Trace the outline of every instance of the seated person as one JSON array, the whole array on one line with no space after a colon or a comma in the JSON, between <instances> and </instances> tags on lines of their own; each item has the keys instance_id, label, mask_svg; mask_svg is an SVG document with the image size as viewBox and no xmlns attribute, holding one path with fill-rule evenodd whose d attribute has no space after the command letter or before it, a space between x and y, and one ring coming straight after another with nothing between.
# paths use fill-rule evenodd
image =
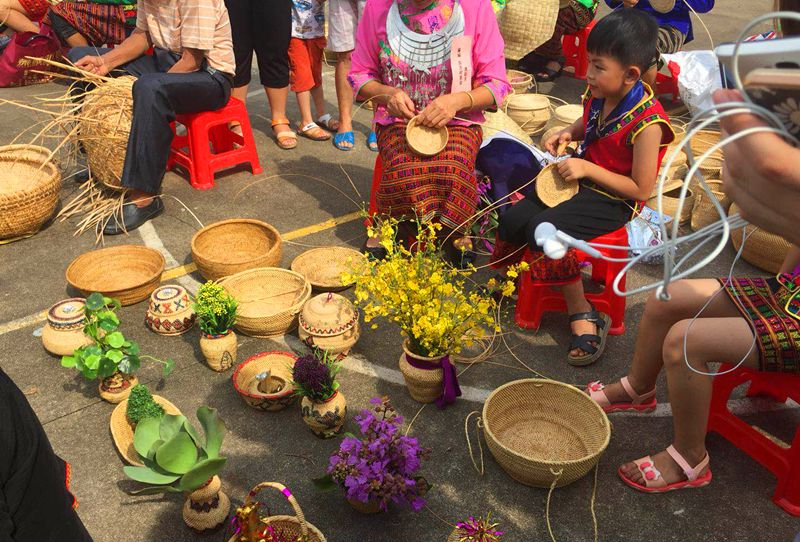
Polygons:
<instances>
[{"instance_id":1,"label":"seated person","mask_svg":"<svg viewBox=\"0 0 800 542\"><path fill-rule=\"evenodd\" d=\"M136 25L136 0L92 0L86 1L66 0L58 4L52 5L45 20L53 29L64 44L71 48L88 46L99 47L107 45L117 45L123 42L132 32Z\"/></svg>"},{"instance_id":2,"label":"seated person","mask_svg":"<svg viewBox=\"0 0 800 542\"><path fill-rule=\"evenodd\" d=\"M165 9L160 0L139 0L136 30L114 50L85 47L72 49L68 56L77 67L103 76L114 70L139 77L133 85L133 117L121 182L128 190L127 203L123 208L122 224L108 222L104 234L112 235L135 229L163 211L163 204L158 195L165 172L173 134L170 124L176 115L219 109L226 105L230 96L235 65L228 12L222 0L174 0L174 8ZM144 54L150 47L154 48L152 56Z\"/></svg>"},{"instance_id":3,"label":"seated person","mask_svg":"<svg viewBox=\"0 0 800 542\"><path fill-rule=\"evenodd\" d=\"M569 182L580 183L580 189L574 197L552 208L544 204L533 192L507 210L501 218L498 229L498 239L492 259L494 267L511 265L522 256L526 244L535 257L530 270L533 280L562 282L573 334L567 361L574 365L588 365L601 357L610 324L609 316L598 312L586 299L580 277L580 266L574 249L569 250L562 260L551 260L545 257L535 239L534 232L539 224L547 222L574 238L589 240L624 227L633 217L639 203L649 197L656 183L658 170L668 145L674 138L667 115L649 87L640 80L656 54L657 22L649 15L640 11L625 13L617 11L602 19L596 24L587 41L589 63L583 117L545 142L546 150L555 155L557 146L582 139L577 156L558 162L558 171Z\"/></svg>"},{"instance_id":4,"label":"seated person","mask_svg":"<svg viewBox=\"0 0 800 542\"><path fill-rule=\"evenodd\" d=\"M50 5L47 0L0 0L0 51L9 43L11 36L14 32L30 32L39 33L39 27L36 21L40 21L45 15Z\"/></svg>"},{"instance_id":5,"label":"seated person","mask_svg":"<svg viewBox=\"0 0 800 542\"><path fill-rule=\"evenodd\" d=\"M554 34L549 40L521 59L518 66L520 70L533 74L537 82L551 82L560 75L564 64L562 41L565 34L574 34L580 31L590 24L595 17L599 0L562 0L557 19Z\"/></svg>"},{"instance_id":6,"label":"seated person","mask_svg":"<svg viewBox=\"0 0 800 542\"><path fill-rule=\"evenodd\" d=\"M690 42L694 39L691 18L691 11L686 2L682 0L677 0L672 10L667 13L662 13L654 9L649 0L605 0L607 5L614 9L621 7L628 8L633 8L644 11L654 16L657 20L659 25L657 47L659 54L673 54L681 50L685 44ZM714 0L691 0L691 8L698 13L708 13L714 8ZM655 88L657 70L661 68L659 64L660 60L656 58L656 61L643 76L643 80L652 87Z\"/></svg>"}]
</instances>

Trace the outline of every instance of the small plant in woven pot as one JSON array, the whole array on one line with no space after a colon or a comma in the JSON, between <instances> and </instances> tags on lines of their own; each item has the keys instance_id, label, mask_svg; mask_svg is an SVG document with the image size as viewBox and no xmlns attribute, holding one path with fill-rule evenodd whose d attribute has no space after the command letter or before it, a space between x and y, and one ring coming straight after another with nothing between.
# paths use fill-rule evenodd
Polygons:
<instances>
[{"instance_id":1,"label":"small plant in woven pot","mask_svg":"<svg viewBox=\"0 0 800 542\"><path fill-rule=\"evenodd\" d=\"M314 349L311 353L297 359L292 369L292 384L295 389L295 394L302 397L301 406L304 420L315 435L324 438L329 438L339 433L343 426L346 419L346 401L343 394L339 390L339 383L336 378L342 366L326 350Z\"/></svg>"},{"instance_id":2,"label":"small plant in woven pot","mask_svg":"<svg viewBox=\"0 0 800 542\"><path fill-rule=\"evenodd\" d=\"M194 309L198 319L201 332L200 344L201 350L208 364L213 370L221 372L231 367L237 359L237 341L236 336L232 329L236 321L238 302L222 286L215 282L209 281L200 287L194 301Z\"/></svg>"},{"instance_id":3,"label":"small plant in woven pot","mask_svg":"<svg viewBox=\"0 0 800 542\"><path fill-rule=\"evenodd\" d=\"M135 426L142 420L146 418L153 418L160 419L165 413L164 408L154 400L150 391L145 385L140 384L133 387L130 394L126 408L126 415L129 421Z\"/></svg>"},{"instance_id":4,"label":"small plant in woven pot","mask_svg":"<svg viewBox=\"0 0 800 542\"><path fill-rule=\"evenodd\" d=\"M467 519L457 523L455 529L448 540L448 542L501 542L502 538L505 533L497 528L499 524L491 521L491 517L488 513L485 518L481 517L476 518L471 516Z\"/></svg>"},{"instance_id":5,"label":"small plant in woven pot","mask_svg":"<svg viewBox=\"0 0 800 542\"><path fill-rule=\"evenodd\" d=\"M174 367L174 361L170 360L165 361L149 356L141 354L139 346L136 342L127 339L119 329L120 320L116 313L120 306L119 301L94 292L86 299L85 310L86 322L83 329L85 335L92 339L92 343L75 350L72 355L62 357L61 363L63 367L77 369L87 380L101 379L100 392L102 397L108 401L117 403L127 398L133 386L137 384L135 373L140 367L142 358L163 364L162 376L167 377Z\"/></svg>"},{"instance_id":6,"label":"small plant in woven pot","mask_svg":"<svg viewBox=\"0 0 800 542\"><path fill-rule=\"evenodd\" d=\"M418 511L426 505L424 496L431 487L419 474L422 460L428 458L429 450L421 447L416 438L402 435L403 418L396 413L388 398L373 398L371 402L372 408L363 410L355 418L361 433L361 438L351 435L345 436L338 450L330 458L326 476L316 479L315 483L319 489L342 488L346 497L358 510L360 505L371 505L380 510L385 510L392 504Z\"/></svg>"}]
</instances>

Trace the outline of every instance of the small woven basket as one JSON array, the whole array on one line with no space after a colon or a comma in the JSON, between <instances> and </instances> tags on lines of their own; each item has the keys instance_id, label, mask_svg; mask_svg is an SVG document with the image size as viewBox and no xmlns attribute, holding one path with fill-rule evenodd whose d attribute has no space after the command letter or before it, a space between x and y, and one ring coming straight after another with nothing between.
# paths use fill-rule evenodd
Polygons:
<instances>
[{"instance_id":1,"label":"small woven basket","mask_svg":"<svg viewBox=\"0 0 800 542\"><path fill-rule=\"evenodd\" d=\"M422 156L433 156L439 153L446 147L449 136L448 131L446 126L439 128L433 128L419 124L418 116L411 119L406 126L405 135L411 149Z\"/></svg>"},{"instance_id":2,"label":"small woven basket","mask_svg":"<svg viewBox=\"0 0 800 542\"><path fill-rule=\"evenodd\" d=\"M606 415L598 404L577 388L560 382L541 379L524 379L507 383L493 391L485 402L482 414L484 434L489 450L503 469L515 480L529 486L548 488L553 484L559 487L567 485L581 478L593 468L608 445L611 434L611 426Z\"/></svg>"},{"instance_id":3,"label":"small woven basket","mask_svg":"<svg viewBox=\"0 0 800 542\"><path fill-rule=\"evenodd\" d=\"M0 239L12 238L36 233L53 215L58 204L61 176L57 168L48 159L51 152L45 148L29 145L13 145L0 148Z\"/></svg>"},{"instance_id":4,"label":"small woven basket","mask_svg":"<svg viewBox=\"0 0 800 542\"><path fill-rule=\"evenodd\" d=\"M294 259L291 265L291 270L305 277L316 291L333 292L344 290L350 287L352 283L344 284L341 277L343 273L352 271L354 267L366 259L361 252L347 247L332 246L311 249L301 254Z\"/></svg>"},{"instance_id":5,"label":"small woven basket","mask_svg":"<svg viewBox=\"0 0 800 542\"><path fill-rule=\"evenodd\" d=\"M499 109L494 112L488 111L484 112L485 123L481 126L484 140L500 132L508 134L515 138L528 144L533 144L531 137L513 120L504 112Z\"/></svg>"},{"instance_id":6,"label":"small woven basket","mask_svg":"<svg viewBox=\"0 0 800 542\"><path fill-rule=\"evenodd\" d=\"M760 229L751 234L756 227L749 225L744 228L745 235L749 235L742 253L742 259L753 265L770 273L775 274L779 272L785 258L792 245L781 237ZM738 251L742 243L742 229L731 231L731 237L734 248ZM738 214L739 210L736 204L732 204L729 211L730 215Z\"/></svg>"},{"instance_id":7,"label":"small woven basket","mask_svg":"<svg viewBox=\"0 0 800 542\"><path fill-rule=\"evenodd\" d=\"M256 268L279 266L282 258L282 240L279 231L268 223L252 219L231 219L208 225L195 233L191 241L192 257L202 276L209 280L216 280L243 271Z\"/></svg>"},{"instance_id":8,"label":"small woven basket","mask_svg":"<svg viewBox=\"0 0 800 542\"><path fill-rule=\"evenodd\" d=\"M682 189L682 181L675 181L665 186L663 194L662 205L662 211L663 213L679 220L679 224L684 224L690 222L694 203L694 192L688 188L686 195L680 217L675 217L677 212L680 200L679 196ZM658 210L657 195L651 197L646 204L653 209Z\"/></svg>"},{"instance_id":9,"label":"small woven basket","mask_svg":"<svg viewBox=\"0 0 800 542\"><path fill-rule=\"evenodd\" d=\"M277 268L258 268L241 272L223 279L220 283L238 302L236 329L249 336L265 338L284 334L296 328L299 313L311 294L311 285L303 276L293 271Z\"/></svg>"},{"instance_id":10,"label":"small woven basket","mask_svg":"<svg viewBox=\"0 0 800 542\"><path fill-rule=\"evenodd\" d=\"M66 270L66 278L69 284L86 296L94 292L99 292L108 297L118 299L123 306L135 304L148 298L158 285L165 266L165 259L159 251L139 245L121 245L87 252L75 258Z\"/></svg>"},{"instance_id":11,"label":"small woven basket","mask_svg":"<svg viewBox=\"0 0 800 542\"><path fill-rule=\"evenodd\" d=\"M144 466L139 455L134 446L134 439L135 427L127 417L126 412L129 399L125 399L115 407L110 418L110 429L113 441L122 458L128 463L135 466ZM157 395L153 395L153 400L162 406L166 414L176 415L180 415L181 411L173 404L169 400Z\"/></svg>"},{"instance_id":12,"label":"small woven basket","mask_svg":"<svg viewBox=\"0 0 800 542\"><path fill-rule=\"evenodd\" d=\"M513 90L514 94L526 94L533 85L533 77L528 73L521 71L511 69L513 70L507 70L507 79Z\"/></svg>"},{"instance_id":13,"label":"small woven basket","mask_svg":"<svg viewBox=\"0 0 800 542\"><path fill-rule=\"evenodd\" d=\"M559 204L570 199L578 193L579 189L579 183L575 182L567 182L559 173L557 169L557 164L553 163L548 165L542 169L536 178L535 186L537 195L542 202L549 207L554 207Z\"/></svg>"},{"instance_id":14,"label":"small woven basket","mask_svg":"<svg viewBox=\"0 0 800 542\"><path fill-rule=\"evenodd\" d=\"M705 160L700 165L699 170L705 178L717 179L721 178L721 173L724 160L723 158L712 155Z\"/></svg>"},{"instance_id":15,"label":"small woven basket","mask_svg":"<svg viewBox=\"0 0 800 542\"><path fill-rule=\"evenodd\" d=\"M509 117L513 120L521 127L523 131L530 135L534 135L540 133L544 128L551 116L550 109L550 102L548 98L542 95L536 94L516 94L509 97L506 107L506 111Z\"/></svg>"},{"instance_id":16,"label":"small woven basket","mask_svg":"<svg viewBox=\"0 0 800 542\"><path fill-rule=\"evenodd\" d=\"M698 186L696 190L695 201L691 217L691 228L696 231L713 223L718 221L720 218L716 208L705 190ZM727 213L733 201L726 196L722 189L722 181L715 180L706 181L712 191L713 196Z\"/></svg>"},{"instance_id":17,"label":"small woven basket","mask_svg":"<svg viewBox=\"0 0 800 542\"><path fill-rule=\"evenodd\" d=\"M274 351L258 353L239 364L235 370L232 378L235 389L248 405L259 410L274 412L283 409L295 400L294 391L292 384L292 369L298 357L288 352ZM265 393L258 389L260 381L257 376L266 372L273 378L278 379L284 386L281 390L274 393Z\"/></svg>"},{"instance_id":18,"label":"small woven basket","mask_svg":"<svg viewBox=\"0 0 800 542\"><path fill-rule=\"evenodd\" d=\"M677 0L650 0L650 4L656 12L664 14L669 13L674 9Z\"/></svg>"},{"instance_id":19,"label":"small woven basket","mask_svg":"<svg viewBox=\"0 0 800 542\"><path fill-rule=\"evenodd\" d=\"M272 482L262 482L254 487L247 495L243 509L258 503L253 498L263 489L275 489L286 497L295 512L295 516L283 515L271 515L259 516L258 521L260 525L271 525L278 531L285 533L287 539L297 539L306 542L326 542L326 538L317 527L307 521L299 504L290 490L280 483ZM250 538L244 533L239 533L231 537L227 542L249 542ZM259 510L254 510L257 515Z\"/></svg>"},{"instance_id":20,"label":"small woven basket","mask_svg":"<svg viewBox=\"0 0 800 542\"><path fill-rule=\"evenodd\" d=\"M581 105L573 104L567 104L556 107L553 111L553 113L544 128L545 133L556 128L563 129L571 125L578 119L582 117L583 113L583 108Z\"/></svg>"},{"instance_id":21,"label":"small woven basket","mask_svg":"<svg viewBox=\"0 0 800 542\"><path fill-rule=\"evenodd\" d=\"M713 130L701 130L691 138L690 147L695 157L698 157L707 151L713 146L719 143L721 136L719 131Z\"/></svg>"}]
</instances>

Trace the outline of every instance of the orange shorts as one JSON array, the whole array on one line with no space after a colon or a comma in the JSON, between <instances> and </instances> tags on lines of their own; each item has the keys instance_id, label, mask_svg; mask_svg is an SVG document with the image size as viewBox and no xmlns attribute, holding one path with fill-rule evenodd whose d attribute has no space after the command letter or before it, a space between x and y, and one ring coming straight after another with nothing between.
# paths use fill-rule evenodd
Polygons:
<instances>
[{"instance_id":1,"label":"orange shorts","mask_svg":"<svg viewBox=\"0 0 800 542\"><path fill-rule=\"evenodd\" d=\"M288 53L290 68L290 77L291 91L300 92L308 91L322 84L322 60L327 39L323 37L308 39L303 39L292 37L289 46Z\"/></svg>"}]
</instances>

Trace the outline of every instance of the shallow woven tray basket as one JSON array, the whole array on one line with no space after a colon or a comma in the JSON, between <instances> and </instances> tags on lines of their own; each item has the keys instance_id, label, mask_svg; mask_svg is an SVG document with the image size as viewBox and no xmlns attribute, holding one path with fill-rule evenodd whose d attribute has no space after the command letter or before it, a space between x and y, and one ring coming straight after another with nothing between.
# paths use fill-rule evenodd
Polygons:
<instances>
[{"instance_id":1,"label":"shallow woven tray basket","mask_svg":"<svg viewBox=\"0 0 800 542\"><path fill-rule=\"evenodd\" d=\"M343 284L341 277L342 273L352 271L354 267L364 260L364 255L359 251L346 247L331 246L311 249L302 253L294 259L291 265L291 270L305 277L314 289L320 291L340 291L348 288L353 284Z\"/></svg>"},{"instance_id":2,"label":"shallow woven tray basket","mask_svg":"<svg viewBox=\"0 0 800 542\"><path fill-rule=\"evenodd\" d=\"M528 144L533 144L531 137L520 128L518 124L505 113L499 109L495 112L489 111L484 112L485 123L481 126L484 140L500 132L510 135L515 138Z\"/></svg>"},{"instance_id":3,"label":"shallow woven tray basket","mask_svg":"<svg viewBox=\"0 0 800 542\"><path fill-rule=\"evenodd\" d=\"M287 535L287 540L296 537L304 542L327 542L325 537L317 527L307 521L299 504L290 490L280 483L272 482L262 482L253 488L248 494L245 500L245 507L255 503L254 497L263 489L270 488L281 492L288 500L295 512L294 516L285 515L261 516L260 520L262 524L272 525L276 530L281 531ZM236 542L240 540L239 535L234 535L227 542Z\"/></svg>"},{"instance_id":4,"label":"shallow woven tray basket","mask_svg":"<svg viewBox=\"0 0 800 542\"><path fill-rule=\"evenodd\" d=\"M424 156L433 156L439 153L446 147L449 136L447 127L433 128L418 124L418 117L413 117L406 126L405 135L410 147L417 153Z\"/></svg>"},{"instance_id":5,"label":"shallow woven tray basket","mask_svg":"<svg viewBox=\"0 0 800 542\"><path fill-rule=\"evenodd\" d=\"M165 259L159 251L139 245L121 245L87 252L75 258L66 270L66 278L69 284L87 296L93 292L99 292L108 297L118 299L122 305L131 305L147 299L159 284L165 265Z\"/></svg>"},{"instance_id":6,"label":"shallow woven tray basket","mask_svg":"<svg viewBox=\"0 0 800 542\"><path fill-rule=\"evenodd\" d=\"M493 391L485 402L482 413L484 434L489 450L503 469L514 479L526 485L548 488L554 483L558 487L567 485L586 475L596 464L609 443L612 427L601 407L586 394L575 387L556 381L541 379L524 379L507 383Z\"/></svg>"},{"instance_id":7,"label":"shallow woven tray basket","mask_svg":"<svg viewBox=\"0 0 800 542\"><path fill-rule=\"evenodd\" d=\"M578 193L579 189L579 183L575 182L568 182L558 173L557 164L553 163L542 169L537 176L535 185L536 193L540 200L549 207L554 207L559 204L570 199Z\"/></svg>"},{"instance_id":8,"label":"shallow woven tray basket","mask_svg":"<svg viewBox=\"0 0 800 542\"><path fill-rule=\"evenodd\" d=\"M46 162L51 152L45 148L29 145L11 145L0 147L0 239L6 239L35 233L52 217L58 204L61 176L59 170L50 162Z\"/></svg>"},{"instance_id":9,"label":"shallow woven tray basket","mask_svg":"<svg viewBox=\"0 0 800 542\"><path fill-rule=\"evenodd\" d=\"M128 463L135 466L144 466L138 453L134 447L133 441L135 429L128 419L126 413L128 403L128 399L125 399L116 406L110 418L110 429L115 446L124 460ZM157 395L153 395L153 400L162 406L166 414L176 415L180 415L181 411L173 404L169 400Z\"/></svg>"},{"instance_id":10,"label":"shallow woven tray basket","mask_svg":"<svg viewBox=\"0 0 800 542\"><path fill-rule=\"evenodd\" d=\"M217 280L245 270L266 267L276 267L280 265L282 256L282 239L278 230L268 223L253 219L230 219L208 225L195 233L191 241L192 258L202 276L209 280Z\"/></svg>"},{"instance_id":11,"label":"shallow woven tray basket","mask_svg":"<svg viewBox=\"0 0 800 542\"><path fill-rule=\"evenodd\" d=\"M284 334L297 327L298 315L311 294L311 285L303 276L296 272L278 268L258 268L241 272L223 279L220 283L239 303L235 328L245 334L254 337L271 337Z\"/></svg>"},{"instance_id":12,"label":"shallow woven tray basket","mask_svg":"<svg viewBox=\"0 0 800 542\"><path fill-rule=\"evenodd\" d=\"M779 272L783 262L791 246L786 240L779 236L760 229L751 234L756 226L749 225L744 228L749 235L742 253L742 259L753 265L775 275ZM731 230L731 238L734 248L738 251L742 243L742 229ZM730 206L729 215L740 213L738 207L734 204Z\"/></svg>"}]
</instances>

